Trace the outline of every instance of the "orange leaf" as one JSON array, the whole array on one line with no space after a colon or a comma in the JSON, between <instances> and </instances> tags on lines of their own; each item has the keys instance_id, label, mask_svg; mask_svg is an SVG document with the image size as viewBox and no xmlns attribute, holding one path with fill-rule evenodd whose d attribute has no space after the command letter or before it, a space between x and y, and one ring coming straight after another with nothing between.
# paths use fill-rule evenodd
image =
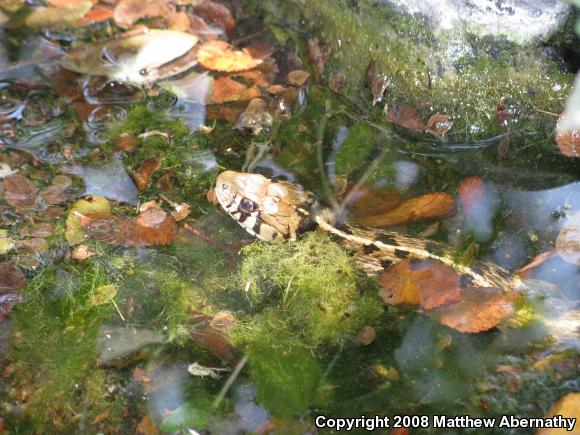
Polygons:
<instances>
[{"instance_id":1,"label":"orange leaf","mask_svg":"<svg viewBox=\"0 0 580 435\"><path fill-rule=\"evenodd\" d=\"M371 216L392 210L401 205L406 200L403 196L386 188L373 188L368 186L364 186L355 194L356 199L350 206L350 208L355 215L360 217Z\"/></svg>"},{"instance_id":2,"label":"orange leaf","mask_svg":"<svg viewBox=\"0 0 580 435\"><path fill-rule=\"evenodd\" d=\"M431 260L418 260L406 259L389 267L379 276L378 281L381 287L379 294L387 304L395 305L405 303L417 305L425 309L429 309L456 302L461 301L461 292L458 274L450 267Z\"/></svg>"},{"instance_id":3,"label":"orange leaf","mask_svg":"<svg viewBox=\"0 0 580 435\"><path fill-rule=\"evenodd\" d=\"M235 29L235 21L229 9L222 4L211 1L205 1L198 5L194 6L194 13L206 21L214 24L226 31L227 35L231 35Z\"/></svg>"},{"instance_id":4,"label":"orange leaf","mask_svg":"<svg viewBox=\"0 0 580 435\"><path fill-rule=\"evenodd\" d=\"M247 49L235 50L233 46L224 41L218 40L211 40L199 47L197 54L197 60L202 66L210 70L225 72L236 72L251 69L262 63L262 59L254 58Z\"/></svg>"},{"instance_id":5,"label":"orange leaf","mask_svg":"<svg viewBox=\"0 0 580 435\"><path fill-rule=\"evenodd\" d=\"M302 70L296 70L289 72L287 76L287 81L290 85L297 86L301 86L305 84L310 76L311 75L307 72Z\"/></svg>"},{"instance_id":6,"label":"orange leaf","mask_svg":"<svg viewBox=\"0 0 580 435\"><path fill-rule=\"evenodd\" d=\"M395 208L391 210L378 214L370 216L358 217L350 220L357 224L372 227L383 227L414 223L438 219L446 217L454 213L456 209L455 199L452 196L444 192L435 192L406 200Z\"/></svg>"},{"instance_id":7,"label":"orange leaf","mask_svg":"<svg viewBox=\"0 0 580 435\"><path fill-rule=\"evenodd\" d=\"M249 88L242 84L228 77L220 77L214 81L213 92L209 100L208 104L220 104L228 102L241 101L251 99L262 95L260 90L256 85Z\"/></svg>"},{"instance_id":8,"label":"orange leaf","mask_svg":"<svg viewBox=\"0 0 580 435\"><path fill-rule=\"evenodd\" d=\"M561 153L565 156L570 157L580 157L580 128L570 130L569 128L565 130L562 126L563 120L565 119L565 115L563 112L560 116L556 125L556 142L559 148Z\"/></svg>"},{"instance_id":9,"label":"orange leaf","mask_svg":"<svg viewBox=\"0 0 580 435\"><path fill-rule=\"evenodd\" d=\"M112 9L107 7L96 5L84 16L78 19L76 22L79 25L85 25L93 23L97 23L109 20L113 18L114 14Z\"/></svg>"},{"instance_id":10,"label":"orange leaf","mask_svg":"<svg viewBox=\"0 0 580 435\"><path fill-rule=\"evenodd\" d=\"M444 307L440 307L424 313L433 318L434 318L444 325L464 333L476 333L488 330L497 326L512 316L514 312L512 303L513 295L504 293L495 288L479 288L473 287L463 290L461 301Z\"/></svg>"},{"instance_id":11,"label":"orange leaf","mask_svg":"<svg viewBox=\"0 0 580 435\"><path fill-rule=\"evenodd\" d=\"M426 127L419 114L415 108L402 104L398 104L388 111L387 116L387 121L398 125L405 128L417 131L425 131Z\"/></svg>"},{"instance_id":12,"label":"orange leaf","mask_svg":"<svg viewBox=\"0 0 580 435\"><path fill-rule=\"evenodd\" d=\"M156 426L152 419L146 414L141 420L137 426L136 431L136 435L158 435L159 431Z\"/></svg>"},{"instance_id":13,"label":"orange leaf","mask_svg":"<svg viewBox=\"0 0 580 435\"><path fill-rule=\"evenodd\" d=\"M559 256L568 263L576 265L580 265L580 212L576 212L562 228L556 240L555 246Z\"/></svg>"}]
</instances>

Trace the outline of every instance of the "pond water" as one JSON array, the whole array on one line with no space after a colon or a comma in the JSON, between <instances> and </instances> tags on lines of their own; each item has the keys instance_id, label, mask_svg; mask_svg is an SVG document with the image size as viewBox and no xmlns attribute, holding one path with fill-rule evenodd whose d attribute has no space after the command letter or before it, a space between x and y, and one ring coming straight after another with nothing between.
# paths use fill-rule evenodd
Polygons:
<instances>
[{"instance_id":1,"label":"pond water","mask_svg":"<svg viewBox=\"0 0 580 435\"><path fill-rule=\"evenodd\" d=\"M580 418L580 166L580 126L565 121L574 118L574 74L579 63L573 13L557 37L523 47L505 37L440 36L421 21L376 2L265 2L67 1L27 2L0 0L0 433L210 433L214 434L338 432L332 418L365 418L353 432L404 433L535 433L556 415ZM227 186L240 194L232 219L220 203L226 170L235 171ZM259 241L250 234L276 227L281 241ZM485 430L474 426L476 418L495 418ZM276 193L267 202L264 185Z\"/></svg>"}]
</instances>

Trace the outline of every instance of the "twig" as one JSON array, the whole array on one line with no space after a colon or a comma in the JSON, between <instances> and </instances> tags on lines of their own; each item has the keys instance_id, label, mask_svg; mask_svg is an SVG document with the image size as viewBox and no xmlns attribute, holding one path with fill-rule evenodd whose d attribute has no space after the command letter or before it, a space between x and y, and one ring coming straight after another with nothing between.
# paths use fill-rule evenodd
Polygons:
<instances>
[{"instance_id":1,"label":"twig","mask_svg":"<svg viewBox=\"0 0 580 435\"><path fill-rule=\"evenodd\" d=\"M234 370L226 382L223 386L215 400L212 405L212 409L217 409L222 400L237 378L239 374L247 362L249 357L244 356L238 363Z\"/></svg>"}]
</instances>

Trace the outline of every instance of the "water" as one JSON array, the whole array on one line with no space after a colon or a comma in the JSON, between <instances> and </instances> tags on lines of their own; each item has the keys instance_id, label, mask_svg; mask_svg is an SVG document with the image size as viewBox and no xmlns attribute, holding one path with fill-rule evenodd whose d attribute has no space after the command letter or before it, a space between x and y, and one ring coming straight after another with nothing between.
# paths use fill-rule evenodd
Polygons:
<instances>
[{"instance_id":1,"label":"water","mask_svg":"<svg viewBox=\"0 0 580 435\"><path fill-rule=\"evenodd\" d=\"M445 60L430 32L389 14L382 18L394 28L348 27L354 15L367 26L382 24L378 16L318 4L321 20L335 20L322 37L308 22L314 10L305 8L303 21L290 1L277 13L247 1L210 13L201 6L182 7L179 12L205 18L209 27L193 32L206 42L219 35L241 51L220 66L187 52L192 36L166 35L174 46L135 26L136 39L116 40L111 12L101 11L108 20L62 30L55 26L37 32L25 26L27 13L5 20L0 63L0 229L8 230L0 239L0 295L0 423L11 433L154 433L313 433L316 417L389 416L418 416L411 433L438 433L423 425L432 415L541 418L565 395L579 391L580 284L578 261L580 181L577 160L562 155L555 143L554 126L571 88L574 61L536 49L525 60L513 46L485 41L477 54ZM465 266L492 264L520 274L521 283L481 302L482 291L461 283L461 311L406 305L387 305L379 295L382 280L365 274L342 242L317 231L279 245L255 241L211 200L216 177L223 169L255 173L299 184L348 224L365 217L400 234L427 239ZM372 104L373 97L361 78L370 54L390 83L380 103ZM414 277L432 302L453 271ZM448 114L453 126L443 135L406 127L424 124L436 113ZM304 84L288 84L287 74L298 69L310 73ZM30 226L49 222L55 231L32 237ZM496 427L488 433L530 433L530 429ZM410 47L418 53L428 47L434 57L417 63ZM411 269L432 272L433 265L411 264ZM469 428L449 428L449 433L481 433ZM386 280L394 287L404 272L396 272ZM235 69L239 59L260 64ZM170 18L157 17L148 24L156 26ZM238 17L232 30L228 8ZM20 270L25 278L17 283L14 270ZM15 170L27 180L9 178ZM247 104L258 95L264 103Z\"/></svg>"}]
</instances>

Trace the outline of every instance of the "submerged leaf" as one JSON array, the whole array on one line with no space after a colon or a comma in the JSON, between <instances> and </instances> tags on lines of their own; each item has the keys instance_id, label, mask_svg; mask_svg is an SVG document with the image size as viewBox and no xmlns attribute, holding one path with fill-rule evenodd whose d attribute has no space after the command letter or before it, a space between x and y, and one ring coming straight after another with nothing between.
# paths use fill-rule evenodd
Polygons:
<instances>
[{"instance_id":1,"label":"submerged leaf","mask_svg":"<svg viewBox=\"0 0 580 435\"><path fill-rule=\"evenodd\" d=\"M86 236L82 228L83 217L90 216L93 218L106 218L110 216L110 206L108 200L102 196L94 195L90 195L85 198L79 200L74 203L70 210L67 218L65 236L69 244L77 244L83 242Z\"/></svg>"},{"instance_id":2,"label":"submerged leaf","mask_svg":"<svg viewBox=\"0 0 580 435\"><path fill-rule=\"evenodd\" d=\"M18 292L24 288L26 283L25 277L22 271L15 265L9 262L0 262L0 295L5 295L3 294Z\"/></svg>"},{"instance_id":3,"label":"submerged leaf","mask_svg":"<svg viewBox=\"0 0 580 435\"><path fill-rule=\"evenodd\" d=\"M87 0L88 1L72 2L66 3L66 7L49 7L42 6L34 8L30 14L26 16L25 22L28 27L35 29L39 29L49 27L61 27L72 26L75 22L77 20L84 16L93 6L92 2Z\"/></svg>"},{"instance_id":4,"label":"submerged leaf","mask_svg":"<svg viewBox=\"0 0 580 435\"><path fill-rule=\"evenodd\" d=\"M504 293L495 288L489 288L471 287L462 291L462 300L454 304L437 308L424 313L445 325L464 333L476 333L486 331L495 327L511 317L515 311L512 303L513 295Z\"/></svg>"},{"instance_id":5,"label":"submerged leaf","mask_svg":"<svg viewBox=\"0 0 580 435\"><path fill-rule=\"evenodd\" d=\"M437 113L430 117L427 123L427 131L435 136L443 136L453 127L453 123L448 116L443 114Z\"/></svg>"},{"instance_id":6,"label":"submerged leaf","mask_svg":"<svg viewBox=\"0 0 580 435\"><path fill-rule=\"evenodd\" d=\"M406 259L389 267L379 276L378 281L381 287L379 294L387 304L395 305L405 303L419 306L425 309L429 309L456 302L461 301L461 293L459 276L451 267L431 260L416 260Z\"/></svg>"},{"instance_id":7,"label":"submerged leaf","mask_svg":"<svg viewBox=\"0 0 580 435\"><path fill-rule=\"evenodd\" d=\"M208 104L219 104L237 101L242 101L258 97L261 95L260 89L256 86L249 88L242 84L228 77L220 77L214 81L214 85L213 92L209 99Z\"/></svg>"},{"instance_id":8,"label":"submerged leaf","mask_svg":"<svg viewBox=\"0 0 580 435\"><path fill-rule=\"evenodd\" d=\"M372 227L385 227L426 221L439 219L447 217L455 212L456 206L454 198L450 195L444 192L435 192L406 200L399 205L394 209L377 214L368 216L357 216L352 218L351 222L361 225Z\"/></svg>"},{"instance_id":9,"label":"submerged leaf","mask_svg":"<svg viewBox=\"0 0 580 435\"><path fill-rule=\"evenodd\" d=\"M152 156L147 158L142 162L141 167L132 174L133 178L138 189L141 192L145 190L150 186L152 173L158 170L161 164L161 160L156 157Z\"/></svg>"},{"instance_id":10,"label":"submerged leaf","mask_svg":"<svg viewBox=\"0 0 580 435\"><path fill-rule=\"evenodd\" d=\"M207 42L200 46L197 52L197 60L202 66L210 70L225 72L234 72L247 70L255 67L262 63L262 59L253 57L248 49L237 50L225 41L217 40Z\"/></svg>"},{"instance_id":11,"label":"submerged leaf","mask_svg":"<svg viewBox=\"0 0 580 435\"><path fill-rule=\"evenodd\" d=\"M118 292L118 290L116 286L112 284L104 285L96 288L90 297L91 304L96 306L105 304L110 302L114 299Z\"/></svg>"},{"instance_id":12,"label":"submerged leaf","mask_svg":"<svg viewBox=\"0 0 580 435\"><path fill-rule=\"evenodd\" d=\"M214 24L221 28L229 35L231 35L235 29L235 21L229 9L222 4L208 0L194 6L194 13L203 19L207 22Z\"/></svg>"},{"instance_id":13,"label":"submerged leaf","mask_svg":"<svg viewBox=\"0 0 580 435\"><path fill-rule=\"evenodd\" d=\"M580 212L576 212L562 228L556 240L556 250L561 258L568 263L576 265L580 265Z\"/></svg>"},{"instance_id":14,"label":"submerged leaf","mask_svg":"<svg viewBox=\"0 0 580 435\"><path fill-rule=\"evenodd\" d=\"M426 127L419 114L415 108L407 105L399 104L394 107L388 111L387 116L387 121L408 129L418 131L425 131Z\"/></svg>"},{"instance_id":15,"label":"submerged leaf","mask_svg":"<svg viewBox=\"0 0 580 435\"><path fill-rule=\"evenodd\" d=\"M298 86L303 86L307 81L310 76L311 75L307 72L302 70L296 70L289 72L287 76L287 81L289 85L300 87Z\"/></svg>"},{"instance_id":16,"label":"submerged leaf","mask_svg":"<svg viewBox=\"0 0 580 435\"><path fill-rule=\"evenodd\" d=\"M11 206L18 210L29 211L39 208L38 200L40 199L38 195L39 190L29 179L19 174L14 174L3 178L4 198Z\"/></svg>"}]
</instances>

